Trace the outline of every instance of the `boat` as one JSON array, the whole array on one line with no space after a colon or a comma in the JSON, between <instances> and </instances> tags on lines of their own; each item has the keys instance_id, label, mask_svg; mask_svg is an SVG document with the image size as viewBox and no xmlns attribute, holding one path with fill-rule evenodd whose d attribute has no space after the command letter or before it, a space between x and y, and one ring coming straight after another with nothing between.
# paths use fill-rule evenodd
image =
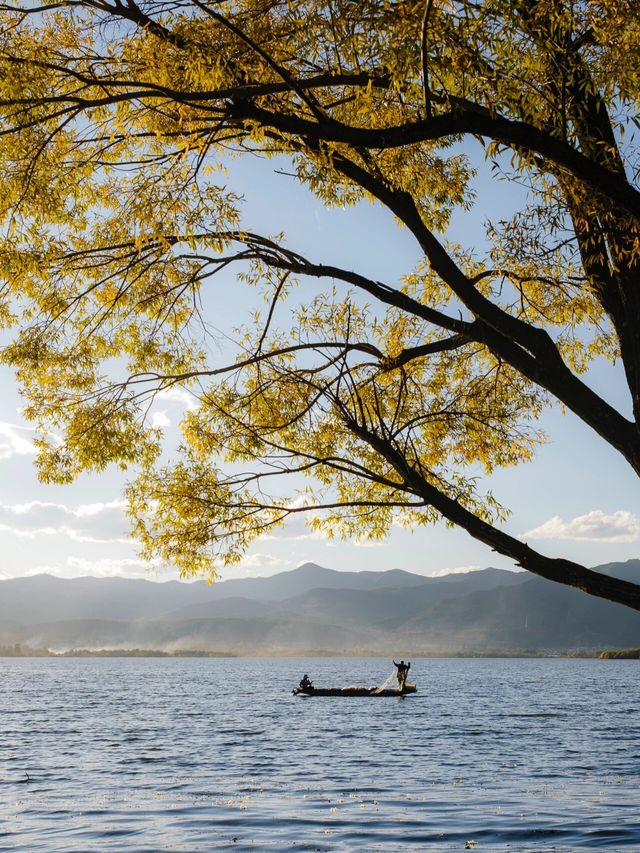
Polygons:
<instances>
[{"instance_id":1,"label":"boat","mask_svg":"<svg viewBox=\"0 0 640 853\"><path fill-rule=\"evenodd\" d=\"M417 686L413 683L406 683L403 689L393 688L382 688L375 686L371 687L359 686L348 686L340 688L318 688L311 686L305 688L297 687L292 692L294 695L313 696L374 697L400 697L417 692Z\"/></svg>"}]
</instances>

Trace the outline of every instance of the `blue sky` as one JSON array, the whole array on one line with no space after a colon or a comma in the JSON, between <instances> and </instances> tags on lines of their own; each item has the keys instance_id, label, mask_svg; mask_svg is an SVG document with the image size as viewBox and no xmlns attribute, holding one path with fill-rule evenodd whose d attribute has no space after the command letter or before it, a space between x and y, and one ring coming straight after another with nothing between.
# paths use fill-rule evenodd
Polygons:
<instances>
[{"instance_id":1,"label":"blue sky","mask_svg":"<svg viewBox=\"0 0 640 853\"><path fill-rule=\"evenodd\" d=\"M3 415L0 427L0 549L0 577L17 577L44 571L67 577L87 574L141 576L168 579L176 575L170 570L161 572L138 559L135 544L128 539L121 494L126 478L119 470L80 478L73 486L48 486L38 483L33 466L33 433L21 417L21 403L9 370L0 371L0 397ZM550 437L531 464L497 473L484 485L512 510L506 528L547 554L567 557L589 565L640 556L640 510L636 478L624 461L575 417L555 409L546 414L541 424ZM314 259L353 268L391 284L413 268L419 256L410 235L399 229L386 212L365 203L354 209L326 209L289 177L276 173L278 162L246 158L230 163L229 184L245 196L245 227L271 234L286 232L288 245ZM307 560L340 570L401 568L424 574L491 565L511 569L511 563L461 532L440 526L423 528L414 533L398 528L384 541L375 544L329 541L306 530L297 520L276 536L256 542L241 565L224 571L223 577L264 575L292 568ZM506 218L521 199L518 190L505 183L489 186L482 172L477 181L478 199L471 213L456 215L449 236L468 246L482 246L486 218ZM224 334L243 321L247 294L230 275L209 282L203 299L209 323ZM598 362L589 373L588 381L597 391L624 410L629 404L619 368ZM157 401L153 414L158 425L165 427L171 444L185 401L177 395ZM218 358L224 358L224 337Z\"/></svg>"}]
</instances>

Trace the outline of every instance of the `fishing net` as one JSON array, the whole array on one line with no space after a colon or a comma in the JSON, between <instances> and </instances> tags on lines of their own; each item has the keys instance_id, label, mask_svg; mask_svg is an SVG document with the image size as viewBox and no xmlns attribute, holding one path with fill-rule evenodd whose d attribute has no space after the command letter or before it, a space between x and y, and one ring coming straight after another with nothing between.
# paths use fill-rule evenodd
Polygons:
<instances>
[{"instance_id":1,"label":"fishing net","mask_svg":"<svg viewBox=\"0 0 640 853\"><path fill-rule=\"evenodd\" d=\"M375 689L374 693L378 693L388 689L394 688L398 688L397 674L395 668L385 681Z\"/></svg>"}]
</instances>

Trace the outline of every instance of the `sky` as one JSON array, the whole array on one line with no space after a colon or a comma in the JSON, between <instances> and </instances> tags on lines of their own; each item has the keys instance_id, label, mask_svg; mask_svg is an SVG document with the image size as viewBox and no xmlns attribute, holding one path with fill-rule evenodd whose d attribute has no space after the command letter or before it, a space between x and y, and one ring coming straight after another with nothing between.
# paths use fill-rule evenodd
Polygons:
<instances>
[{"instance_id":1,"label":"sky","mask_svg":"<svg viewBox=\"0 0 640 853\"><path fill-rule=\"evenodd\" d=\"M34 467L33 429L22 419L22 403L10 370L0 369L0 578L22 577L44 572L62 577L93 576L123 576L165 580L176 578L176 570L143 562L129 536L122 493L128 475L113 469L99 475L84 475L69 487L39 484ZM624 460L571 414L554 409L545 414L540 425L550 437L531 463L496 473L482 484L513 511L504 527L547 555L565 557L589 566L640 557L640 508L637 479ZM354 209L328 209L285 174L279 161L247 158L230 162L228 183L244 196L244 226L271 235L285 231L288 245L312 259L349 267L391 284L413 268L419 256L410 235L398 227L388 213L365 202ZM387 539L375 543L329 540L306 529L302 519L296 519L278 533L255 542L240 565L222 570L221 579L268 575L311 561L338 570L382 570L398 568L428 576L485 567L514 568L512 563L462 532L440 524L411 531L395 527ZM472 211L455 215L449 236L467 246L482 247L485 220L506 218L520 200L520 191L507 183L490 185L480 166L476 203ZM203 300L208 321L217 332L220 359L224 358L225 336L243 319L247 296L230 275L208 282ZM608 400L626 412L629 402L619 367L596 362L586 380ZM178 393L158 400L151 415L156 425L165 428L169 444L178 440L178 423L188 399Z\"/></svg>"}]
</instances>

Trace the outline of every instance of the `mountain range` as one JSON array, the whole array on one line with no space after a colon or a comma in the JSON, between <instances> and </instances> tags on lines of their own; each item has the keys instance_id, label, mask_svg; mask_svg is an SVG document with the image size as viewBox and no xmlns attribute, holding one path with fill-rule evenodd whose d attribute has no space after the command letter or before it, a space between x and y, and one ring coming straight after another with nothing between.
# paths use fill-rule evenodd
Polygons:
<instances>
[{"instance_id":1,"label":"mountain range","mask_svg":"<svg viewBox=\"0 0 640 853\"><path fill-rule=\"evenodd\" d=\"M400 570L381 572L337 572L308 562L292 571L265 578L239 579L212 584L87 577L67 580L45 575L0 581L0 645L20 644L62 651L72 649L160 649L173 652L188 649L247 654L360 653L477 653L518 649L546 652L640 646L640 613L529 574L489 568L469 573L427 577ZM596 567L598 571L640 582L640 559Z\"/></svg>"}]
</instances>

